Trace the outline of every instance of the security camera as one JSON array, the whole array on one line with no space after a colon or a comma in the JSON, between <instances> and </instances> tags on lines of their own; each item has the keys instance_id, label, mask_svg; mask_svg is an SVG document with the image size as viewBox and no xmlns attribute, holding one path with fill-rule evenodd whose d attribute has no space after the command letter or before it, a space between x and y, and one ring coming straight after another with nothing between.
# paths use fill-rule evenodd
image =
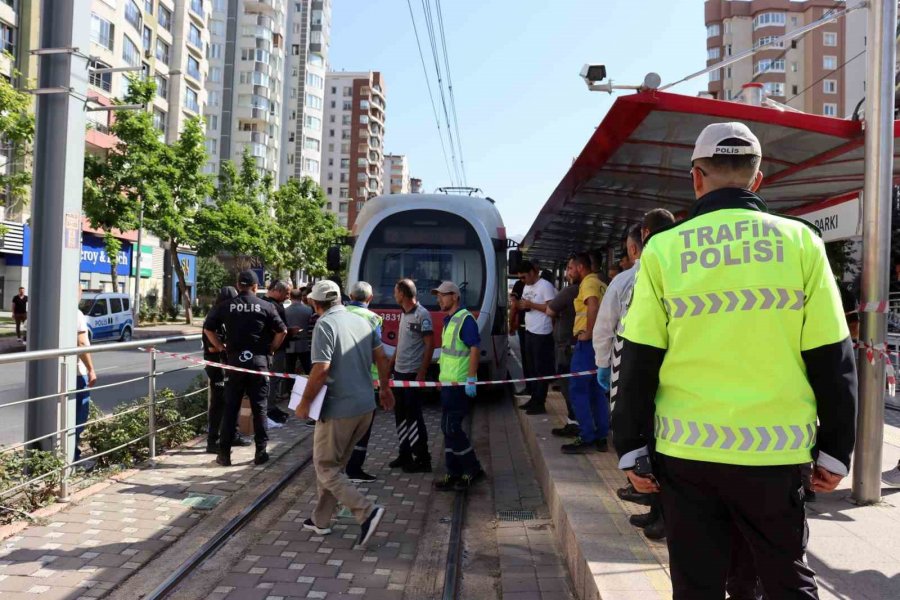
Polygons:
<instances>
[{"instance_id":1,"label":"security camera","mask_svg":"<svg viewBox=\"0 0 900 600\"><path fill-rule=\"evenodd\" d=\"M582 68L580 74L581 77L589 87L600 82L607 77L605 65L599 64L585 64Z\"/></svg>"}]
</instances>

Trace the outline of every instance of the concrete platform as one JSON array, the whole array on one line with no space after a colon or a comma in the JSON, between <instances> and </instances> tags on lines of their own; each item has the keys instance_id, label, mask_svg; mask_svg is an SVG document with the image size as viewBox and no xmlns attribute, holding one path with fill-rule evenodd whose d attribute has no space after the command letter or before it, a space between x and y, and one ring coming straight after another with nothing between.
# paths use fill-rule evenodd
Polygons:
<instances>
[{"instance_id":1,"label":"concrete platform","mask_svg":"<svg viewBox=\"0 0 900 600\"><path fill-rule=\"evenodd\" d=\"M641 600L671 598L672 592L666 544L648 540L628 522L628 516L648 509L618 500L614 491L625 483L614 452L576 456L562 455L560 446L565 440L551 435L550 430L562 423L565 410L563 398L553 392L548 400L548 415L533 417L516 410L554 524L558 542L566 559L576 593L582 600ZM885 485L883 502L877 506L861 507L850 502L850 480L845 480L839 490L829 495L820 494L817 501L807 506L810 535L807 560L817 573L821 599L880 600L886 598L900 598L900 493L900 489ZM886 479L900 480L895 468L900 457L900 428L886 424L883 464Z\"/></svg>"}]
</instances>

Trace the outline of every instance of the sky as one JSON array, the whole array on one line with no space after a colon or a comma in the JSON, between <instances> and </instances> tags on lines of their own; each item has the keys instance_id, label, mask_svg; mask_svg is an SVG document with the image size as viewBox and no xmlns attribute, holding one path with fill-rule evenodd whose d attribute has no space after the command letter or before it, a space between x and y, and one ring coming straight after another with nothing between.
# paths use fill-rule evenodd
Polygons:
<instances>
[{"instance_id":1,"label":"sky","mask_svg":"<svg viewBox=\"0 0 900 600\"><path fill-rule=\"evenodd\" d=\"M640 84L648 71L660 73L664 85L706 67L706 35L702 0L444 0L441 4L467 182L496 201L510 236L523 236L616 97L588 91L578 72L584 63L603 63L615 84ZM381 71L386 91L385 153L406 154L412 176L423 179L426 191L451 184L414 34L407 0L333 0L329 64L333 71ZM446 131L421 0L411 0L446 146ZM706 89L707 77L700 77L670 90L690 95Z\"/></svg>"}]
</instances>

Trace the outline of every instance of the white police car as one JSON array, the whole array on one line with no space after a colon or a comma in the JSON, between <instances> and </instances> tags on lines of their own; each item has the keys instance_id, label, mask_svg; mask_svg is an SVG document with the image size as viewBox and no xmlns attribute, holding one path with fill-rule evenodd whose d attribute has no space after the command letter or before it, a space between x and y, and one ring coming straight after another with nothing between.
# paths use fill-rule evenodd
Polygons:
<instances>
[{"instance_id":1,"label":"white police car","mask_svg":"<svg viewBox=\"0 0 900 600\"><path fill-rule=\"evenodd\" d=\"M108 292L94 293L84 292L78 307L86 318L91 341L111 340L128 341L132 339L134 328L134 321L131 309L129 295L122 293L112 293Z\"/></svg>"}]
</instances>

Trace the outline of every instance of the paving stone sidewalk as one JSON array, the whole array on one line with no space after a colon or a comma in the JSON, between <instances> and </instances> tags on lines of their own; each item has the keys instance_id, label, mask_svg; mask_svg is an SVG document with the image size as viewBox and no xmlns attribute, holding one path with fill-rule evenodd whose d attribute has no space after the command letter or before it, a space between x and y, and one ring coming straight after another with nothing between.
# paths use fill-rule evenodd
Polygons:
<instances>
[{"instance_id":1,"label":"paving stone sidewalk","mask_svg":"<svg viewBox=\"0 0 900 600\"><path fill-rule=\"evenodd\" d=\"M253 466L253 446L233 450L234 468L223 468L215 464L213 455L204 453L205 441L195 447L171 452L160 460L155 468L145 468L79 501L74 502L41 522L27 527L13 536L0 541L0 596L5 600L48 600L102 597L187 532L208 513L181 503L192 494L209 494L226 498L249 483L272 464ZM312 430L296 419L290 419L285 427L270 431L269 453L275 459L288 451L301 439L311 435Z\"/></svg>"}]
</instances>

